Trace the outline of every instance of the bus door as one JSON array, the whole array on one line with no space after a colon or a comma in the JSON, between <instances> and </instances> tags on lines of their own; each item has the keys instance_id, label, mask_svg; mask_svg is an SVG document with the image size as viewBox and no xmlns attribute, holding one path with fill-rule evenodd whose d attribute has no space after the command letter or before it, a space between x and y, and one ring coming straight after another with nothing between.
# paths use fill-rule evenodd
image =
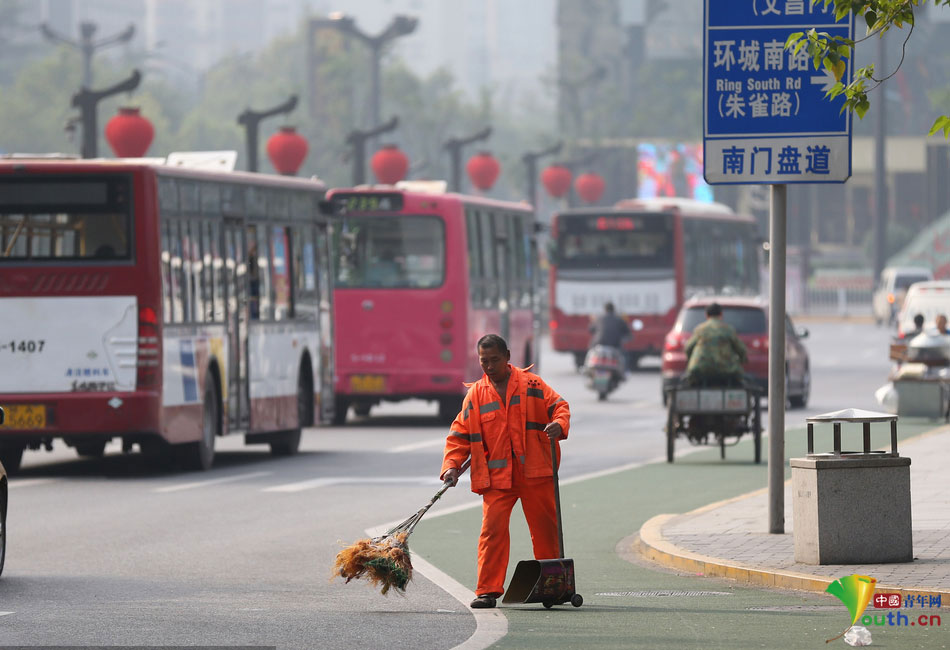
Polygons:
<instances>
[{"instance_id":1,"label":"bus door","mask_svg":"<svg viewBox=\"0 0 950 650\"><path fill-rule=\"evenodd\" d=\"M227 304L228 342L228 390L227 407L229 430L246 430L249 424L249 391L247 365L247 306L246 283L247 262L245 254L245 228L240 220L226 220L224 226L228 299Z\"/></svg>"}]
</instances>

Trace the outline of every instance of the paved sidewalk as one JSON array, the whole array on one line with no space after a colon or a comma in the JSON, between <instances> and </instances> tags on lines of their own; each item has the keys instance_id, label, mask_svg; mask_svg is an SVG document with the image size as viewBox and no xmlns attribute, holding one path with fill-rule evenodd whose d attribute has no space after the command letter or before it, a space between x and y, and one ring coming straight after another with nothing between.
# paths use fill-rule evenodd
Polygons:
<instances>
[{"instance_id":1,"label":"paved sidewalk","mask_svg":"<svg viewBox=\"0 0 950 650\"><path fill-rule=\"evenodd\" d=\"M867 575L878 579L878 590L908 594L943 594L942 607L950 607L950 483L947 479L950 462L950 427L943 427L902 442L899 448L901 456L910 456L913 548L914 562L867 565L809 565L794 562L791 482L785 483L785 534L768 534L768 494L766 489L707 506L685 514L655 516L642 526L637 541L638 551L650 560L680 570L734 579L741 582L784 588L823 591L831 581L850 574ZM867 498L874 499L876 495L868 493Z\"/></svg>"}]
</instances>

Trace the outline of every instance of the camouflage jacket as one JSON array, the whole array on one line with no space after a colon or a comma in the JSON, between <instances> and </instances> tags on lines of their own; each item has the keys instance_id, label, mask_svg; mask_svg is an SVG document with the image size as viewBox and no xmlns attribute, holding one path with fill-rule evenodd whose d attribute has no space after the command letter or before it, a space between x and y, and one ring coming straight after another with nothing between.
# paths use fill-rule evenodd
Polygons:
<instances>
[{"instance_id":1,"label":"camouflage jacket","mask_svg":"<svg viewBox=\"0 0 950 650\"><path fill-rule=\"evenodd\" d=\"M737 335L733 327L718 318L709 318L697 327L686 345L685 351L688 359L687 375L742 375L742 365L747 359L746 348Z\"/></svg>"}]
</instances>

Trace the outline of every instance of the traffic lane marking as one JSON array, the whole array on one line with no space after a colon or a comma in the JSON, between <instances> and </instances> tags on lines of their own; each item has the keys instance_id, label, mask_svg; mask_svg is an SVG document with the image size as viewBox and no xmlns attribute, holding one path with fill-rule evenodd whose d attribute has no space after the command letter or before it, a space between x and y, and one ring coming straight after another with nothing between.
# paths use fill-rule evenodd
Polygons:
<instances>
[{"instance_id":1,"label":"traffic lane marking","mask_svg":"<svg viewBox=\"0 0 950 650\"><path fill-rule=\"evenodd\" d=\"M8 486L10 489L22 487L26 487L51 483L60 480L53 478L38 478L34 479L13 479L9 481Z\"/></svg>"},{"instance_id":2,"label":"traffic lane marking","mask_svg":"<svg viewBox=\"0 0 950 650\"><path fill-rule=\"evenodd\" d=\"M264 492L271 492L292 493L334 485L351 484L395 484L432 485L442 486L443 482L436 477L430 476L388 477L361 477L352 476L348 477L330 477L313 479L273 486L263 489ZM459 477L459 483L465 482L468 476Z\"/></svg>"},{"instance_id":3,"label":"traffic lane marking","mask_svg":"<svg viewBox=\"0 0 950 650\"><path fill-rule=\"evenodd\" d=\"M269 476L273 472L265 471L249 473L202 481L198 481L157 488L152 492L161 493L167 493L227 483L265 476Z\"/></svg>"},{"instance_id":4,"label":"traffic lane marking","mask_svg":"<svg viewBox=\"0 0 950 650\"><path fill-rule=\"evenodd\" d=\"M442 446L445 442L445 437L443 436L436 439L426 440L407 444L395 447L389 450L390 453L402 453L434 446Z\"/></svg>"}]
</instances>

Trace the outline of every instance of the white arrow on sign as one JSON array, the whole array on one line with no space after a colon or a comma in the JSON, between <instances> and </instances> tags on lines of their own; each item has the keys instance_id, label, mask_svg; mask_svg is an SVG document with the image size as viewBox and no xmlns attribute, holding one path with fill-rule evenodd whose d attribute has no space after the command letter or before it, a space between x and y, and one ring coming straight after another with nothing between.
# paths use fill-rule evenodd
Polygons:
<instances>
[{"instance_id":1,"label":"white arrow on sign","mask_svg":"<svg viewBox=\"0 0 950 650\"><path fill-rule=\"evenodd\" d=\"M826 69L824 69L821 75L812 76L810 79L810 83L820 85L822 86L822 90L826 92L830 90L837 82L837 80L832 72Z\"/></svg>"}]
</instances>

